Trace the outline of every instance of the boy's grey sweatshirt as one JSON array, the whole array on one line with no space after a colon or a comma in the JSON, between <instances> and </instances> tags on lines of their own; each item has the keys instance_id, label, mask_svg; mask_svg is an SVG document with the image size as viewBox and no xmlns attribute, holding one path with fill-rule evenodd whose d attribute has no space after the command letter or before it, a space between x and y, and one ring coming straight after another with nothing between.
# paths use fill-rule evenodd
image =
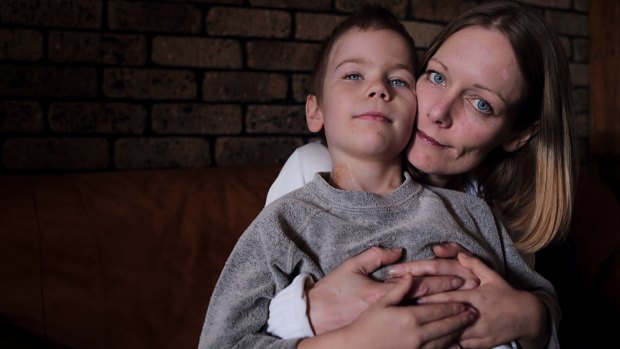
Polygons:
<instances>
[{"instance_id":1,"label":"boy's grey sweatshirt","mask_svg":"<svg viewBox=\"0 0 620 349\"><path fill-rule=\"evenodd\" d=\"M558 348L557 330L560 314L553 287L548 281L528 267L513 244L507 232L483 200L461 192L423 186L415 182L406 174L404 183L395 191L386 195L338 190L328 184L325 173L317 174L312 182L265 207L240 238L228 259L212 294L198 348L295 348L300 339L283 340L265 333L271 299L301 273L310 274L317 281L350 258L374 246L393 248L401 247L405 250L403 261L435 258L431 246L444 242L457 242L482 260L501 275L515 288L535 292L545 303L551 315L553 332L548 348ZM385 267L372 275L378 279L385 279Z\"/></svg>"}]
</instances>

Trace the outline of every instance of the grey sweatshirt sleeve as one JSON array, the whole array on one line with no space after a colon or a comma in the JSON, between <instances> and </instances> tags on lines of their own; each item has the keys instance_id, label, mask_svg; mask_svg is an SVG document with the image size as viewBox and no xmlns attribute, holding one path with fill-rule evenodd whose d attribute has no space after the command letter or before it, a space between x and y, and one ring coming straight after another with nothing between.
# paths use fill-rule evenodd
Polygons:
<instances>
[{"instance_id":1,"label":"grey sweatshirt sleeve","mask_svg":"<svg viewBox=\"0 0 620 349\"><path fill-rule=\"evenodd\" d=\"M270 301L282 284L286 285L290 282L282 269L286 269L287 247L288 242L284 239L273 241L273 233L265 233L265 229L273 228L273 225L258 224L256 219L241 237L228 259L218 281L211 298L200 339L199 348L295 348L300 339L294 339L284 340L271 336L264 331L268 316L268 309Z\"/></svg>"}]
</instances>

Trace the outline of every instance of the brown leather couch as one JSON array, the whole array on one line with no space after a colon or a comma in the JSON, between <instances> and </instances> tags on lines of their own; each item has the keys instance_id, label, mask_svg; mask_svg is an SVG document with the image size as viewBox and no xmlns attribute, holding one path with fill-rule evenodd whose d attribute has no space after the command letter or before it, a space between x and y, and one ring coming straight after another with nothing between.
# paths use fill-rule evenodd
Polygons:
<instances>
[{"instance_id":1,"label":"brown leather couch","mask_svg":"<svg viewBox=\"0 0 620 349\"><path fill-rule=\"evenodd\" d=\"M161 170L53 175L0 175L0 348L196 348L212 288L229 253L239 236L263 206L268 187L277 174L280 166L246 166L193 170ZM568 241L541 254L538 265L546 267L542 272L557 284L561 303L568 318L566 336L573 335L571 319L585 320L594 325L599 310L618 316L620 297L620 209L612 193L594 176L583 181L571 237ZM585 336L598 335L599 326L590 325ZM574 306L577 299L583 306Z\"/></svg>"}]
</instances>

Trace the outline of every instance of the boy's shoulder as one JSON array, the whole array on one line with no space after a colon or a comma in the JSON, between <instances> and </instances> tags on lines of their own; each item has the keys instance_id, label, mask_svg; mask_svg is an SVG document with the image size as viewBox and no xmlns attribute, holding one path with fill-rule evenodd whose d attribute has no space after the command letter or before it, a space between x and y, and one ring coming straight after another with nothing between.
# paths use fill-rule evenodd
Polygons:
<instances>
[{"instance_id":1,"label":"boy's shoulder","mask_svg":"<svg viewBox=\"0 0 620 349\"><path fill-rule=\"evenodd\" d=\"M440 200L446 205L451 208L457 213L465 212L469 213L486 214L493 214L492 210L486 201L479 197L460 191L430 186L425 186L426 189Z\"/></svg>"},{"instance_id":2,"label":"boy's shoulder","mask_svg":"<svg viewBox=\"0 0 620 349\"><path fill-rule=\"evenodd\" d=\"M427 192L431 192L437 200L440 200L442 205L449 211L452 218L472 233L480 234L487 241L495 241L506 240L502 236L507 232L502 223L500 218L493 209L486 201L479 197L464 192L441 188L427 186Z\"/></svg>"},{"instance_id":3,"label":"boy's shoulder","mask_svg":"<svg viewBox=\"0 0 620 349\"><path fill-rule=\"evenodd\" d=\"M299 188L287 193L268 204L259 214L257 219L283 219L285 220L294 219L294 217L301 217L306 216L317 210L320 205L320 199L317 198L311 187L313 182L311 181Z\"/></svg>"}]
</instances>

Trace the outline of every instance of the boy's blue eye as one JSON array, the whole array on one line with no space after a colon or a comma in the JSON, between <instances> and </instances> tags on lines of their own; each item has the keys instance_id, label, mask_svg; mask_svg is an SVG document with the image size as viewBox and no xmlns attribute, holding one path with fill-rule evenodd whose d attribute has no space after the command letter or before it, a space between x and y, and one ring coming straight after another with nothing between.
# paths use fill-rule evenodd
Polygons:
<instances>
[{"instance_id":1,"label":"boy's blue eye","mask_svg":"<svg viewBox=\"0 0 620 349\"><path fill-rule=\"evenodd\" d=\"M444 85L445 83L445 79L443 75L437 72L431 71L428 76L430 81L433 83L441 85Z\"/></svg>"},{"instance_id":2,"label":"boy's blue eye","mask_svg":"<svg viewBox=\"0 0 620 349\"><path fill-rule=\"evenodd\" d=\"M409 84L405 81L400 79L390 79L389 81L390 85L397 87L407 87L408 85Z\"/></svg>"},{"instance_id":3,"label":"boy's blue eye","mask_svg":"<svg viewBox=\"0 0 620 349\"><path fill-rule=\"evenodd\" d=\"M349 73L344 76L344 79L351 80L361 80L362 78L360 74L356 73Z\"/></svg>"},{"instance_id":4,"label":"boy's blue eye","mask_svg":"<svg viewBox=\"0 0 620 349\"><path fill-rule=\"evenodd\" d=\"M474 99L472 102L473 106L481 112L486 114L490 114L492 111L492 109L489 103L482 99Z\"/></svg>"}]
</instances>

